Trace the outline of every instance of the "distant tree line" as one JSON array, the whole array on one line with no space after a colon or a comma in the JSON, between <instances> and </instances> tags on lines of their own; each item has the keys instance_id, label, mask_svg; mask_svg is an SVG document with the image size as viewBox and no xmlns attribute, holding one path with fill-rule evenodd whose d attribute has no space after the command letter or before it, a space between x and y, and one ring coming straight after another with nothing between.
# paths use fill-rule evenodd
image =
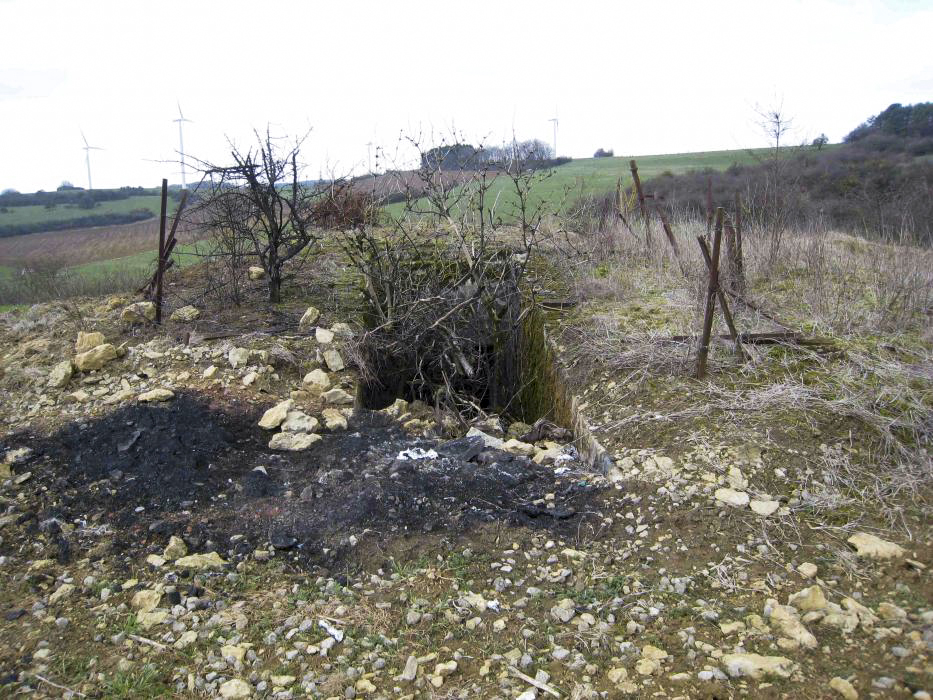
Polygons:
<instances>
[{"instance_id":1,"label":"distant tree line","mask_svg":"<svg viewBox=\"0 0 933 700\"><path fill-rule=\"evenodd\" d=\"M560 158L556 157L551 146L538 139L533 139L499 146L485 146L477 147L470 144L457 143L435 147L421 154L421 168L426 170L459 171L468 171L487 166L501 166L504 170L511 162L522 162L528 169L536 169L554 167L570 162L571 158Z\"/></svg>"},{"instance_id":2,"label":"distant tree line","mask_svg":"<svg viewBox=\"0 0 933 700\"><path fill-rule=\"evenodd\" d=\"M927 102L904 106L898 103L893 104L879 114L871 117L857 127L845 137L845 143L851 143L860 141L877 136L895 137L902 139L933 138L933 103Z\"/></svg>"},{"instance_id":3,"label":"distant tree line","mask_svg":"<svg viewBox=\"0 0 933 700\"><path fill-rule=\"evenodd\" d=\"M40 191L33 193L23 193L10 189L4 190L0 195L0 207L73 205L85 208L92 208L98 202L122 200L130 197L154 193L142 187L123 187L116 189L102 189L86 190L74 187L67 183L63 183L57 190L52 192Z\"/></svg>"}]
</instances>

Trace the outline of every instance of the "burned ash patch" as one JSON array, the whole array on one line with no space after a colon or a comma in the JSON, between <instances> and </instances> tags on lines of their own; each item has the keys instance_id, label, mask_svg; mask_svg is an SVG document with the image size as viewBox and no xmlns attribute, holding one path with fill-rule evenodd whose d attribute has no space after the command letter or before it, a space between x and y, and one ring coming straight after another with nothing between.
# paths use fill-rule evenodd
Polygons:
<instances>
[{"instance_id":1,"label":"burned ash patch","mask_svg":"<svg viewBox=\"0 0 933 700\"><path fill-rule=\"evenodd\" d=\"M34 519L36 527L48 527L49 521L75 525L74 538L89 532L106 532L126 553L157 551L172 533L183 537L193 551L213 549L226 556L246 555L271 545L302 565L352 563L357 542L384 544L395 538L429 533L457 535L483 523L498 522L570 533L579 530L598 491L586 481L582 465L569 463L565 474L499 450L485 448L479 438L444 441L411 438L384 414L360 410L352 417L347 431L329 434L305 452L279 453L268 449L269 434L255 425L263 407L245 407L196 394L181 394L168 403L129 405L96 420L68 425L50 438L28 440L34 452L27 518Z\"/></svg>"}]
</instances>

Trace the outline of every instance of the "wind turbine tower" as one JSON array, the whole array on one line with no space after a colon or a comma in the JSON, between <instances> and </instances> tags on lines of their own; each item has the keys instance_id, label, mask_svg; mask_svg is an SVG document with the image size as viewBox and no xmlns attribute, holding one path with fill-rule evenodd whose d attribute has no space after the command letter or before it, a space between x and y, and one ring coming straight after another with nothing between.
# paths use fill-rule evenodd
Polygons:
<instances>
[{"instance_id":1,"label":"wind turbine tower","mask_svg":"<svg viewBox=\"0 0 933 700\"><path fill-rule=\"evenodd\" d=\"M91 150L103 150L102 148L90 146L82 130L81 133L85 145L82 150L85 150L86 158L86 163L88 179L88 190L92 190L92 184L90 160L89 154Z\"/></svg>"},{"instance_id":2,"label":"wind turbine tower","mask_svg":"<svg viewBox=\"0 0 933 700\"><path fill-rule=\"evenodd\" d=\"M184 118L179 102L178 104L179 118L172 120L178 123L179 133L179 150L181 158L181 167L182 189L187 189L186 182L186 171L183 138L183 123L192 121Z\"/></svg>"},{"instance_id":3,"label":"wind turbine tower","mask_svg":"<svg viewBox=\"0 0 933 700\"><path fill-rule=\"evenodd\" d=\"M553 126L553 145L554 157L557 158L558 157L557 146L557 139L558 123L557 110L555 107L555 117L549 120Z\"/></svg>"}]
</instances>

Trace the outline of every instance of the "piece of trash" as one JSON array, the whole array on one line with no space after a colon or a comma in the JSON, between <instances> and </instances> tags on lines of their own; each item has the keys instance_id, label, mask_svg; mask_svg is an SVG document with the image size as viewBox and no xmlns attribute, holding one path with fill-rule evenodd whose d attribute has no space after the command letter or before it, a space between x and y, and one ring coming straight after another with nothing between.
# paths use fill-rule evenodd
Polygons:
<instances>
[{"instance_id":1,"label":"piece of trash","mask_svg":"<svg viewBox=\"0 0 933 700\"><path fill-rule=\"evenodd\" d=\"M438 457L438 453L432 449L426 451L421 448L411 448L413 449L402 450L398 455L396 459L405 461L410 460L431 459L435 459Z\"/></svg>"},{"instance_id":2,"label":"piece of trash","mask_svg":"<svg viewBox=\"0 0 933 700\"><path fill-rule=\"evenodd\" d=\"M500 602L497 600L487 600L486 603L486 608L495 612L500 612Z\"/></svg>"},{"instance_id":3,"label":"piece of trash","mask_svg":"<svg viewBox=\"0 0 933 700\"><path fill-rule=\"evenodd\" d=\"M557 475L561 475L569 472L572 470L568 467L562 467L564 466L554 469L554 474Z\"/></svg>"},{"instance_id":4,"label":"piece of trash","mask_svg":"<svg viewBox=\"0 0 933 700\"><path fill-rule=\"evenodd\" d=\"M343 641L344 635L344 631L336 628L324 619L320 619L318 625L339 643Z\"/></svg>"}]
</instances>

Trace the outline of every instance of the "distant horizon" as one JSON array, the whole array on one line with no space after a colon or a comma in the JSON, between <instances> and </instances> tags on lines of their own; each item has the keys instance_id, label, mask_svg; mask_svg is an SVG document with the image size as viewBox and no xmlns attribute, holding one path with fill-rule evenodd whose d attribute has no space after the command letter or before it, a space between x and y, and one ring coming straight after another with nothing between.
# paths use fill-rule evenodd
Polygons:
<instances>
[{"instance_id":1,"label":"distant horizon","mask_svg":"<svg viewBox=\"0 0 933 700\"><path fill-rule=\"evenodd\" d=\"M598 158L592 155L579 157L567 156L558 156L572 158L571 162L588 160L627 159L687 155L706 153L712 154L717 153L744 152L766 150L772 147L766 146L758 146L747 148L721 149L712 149L692 151L680 151L665 153L635 153L615 154ZM110 191L125 188L160 189L161 185L161 179L155 184L126 184L109 187L94 187L92 191ZM20 194L28 195L43 192L47 193L57 191L68 181L64 180L52 188L26 191L14 186L0 188L0 195L11 189ZM328 178L306 178L301 180L302 183L313 183L331 180ZM182 189L182 183L169 180L168 189ZM71 182L69 189L88 191L86 186ZM368 173L359 173L355 177L363 177L368 174L381 175L387 171ZM809 144L790 144L787 149L798 148ZM187 188L191 188L198 182L195 180L187 180ZM823 146L840 146L842 141L828 143Z\"/></svg>"},{"instance_id":2,"label":"distant horizon","mask_svg":"<svg viewBox=\"0 0 933 700\"><path fill-rule=\"evenodd\" d=\"M51 190L64 180L87 187L84 137L90 146L94 188L114 188L128 182L179 181L179 104L184 116L185 155L221 163L228 154L228 138L242 147L252 140L254 127L292 138L308 134L303 152L305 176L359 174L370 167L407 169L418 153L401 135L432 142L453 133L472 143L556 138L558 154L582 159L602 148L625 154L671 154L767 147L756 111L779 106L792 120L789 142L808 142L823 132L835 143L867 118L894 103L913 104L933 97L933 53L927 49L933 30L933 4L886 0L788 0L779 4L720 0L713 4L674 0L653 4L581 2L569 8L556 0L447 2L347 0L339 5L273 0L259 8L242 0L214 4L166 0L146 17L142 32L135 5L109 0L72 4L50 0L0 0L0 25L10 28L0 46L0 189ZM254 60L257 19L277 27L262 60Z\"/></svg>"}]
</instances>

